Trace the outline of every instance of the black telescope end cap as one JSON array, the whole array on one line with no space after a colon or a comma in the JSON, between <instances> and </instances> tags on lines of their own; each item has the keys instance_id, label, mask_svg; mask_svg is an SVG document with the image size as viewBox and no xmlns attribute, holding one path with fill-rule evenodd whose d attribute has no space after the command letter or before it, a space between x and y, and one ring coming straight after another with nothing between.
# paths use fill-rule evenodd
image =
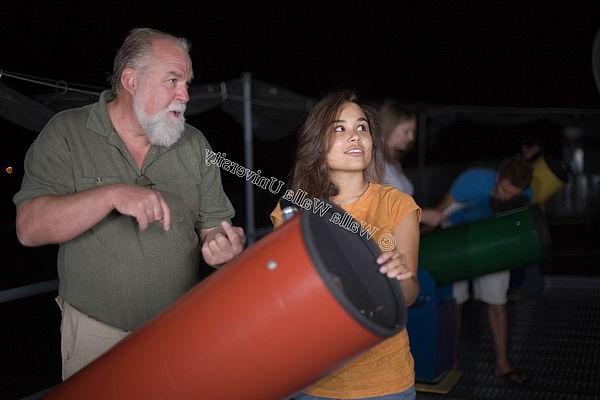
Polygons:
<instances>
[{"instance_id":1,"label":"black telescope end cap","mask_svg":"<svg viewBox=\"0 0 600 400\"><path fill-rule=\"evenodd\" d=\"M326 212L303 211L302 216L302 228L306 239L307 249L314 262L316 268L329 290L349 313L364 326L379 336L390 336L406 326L406 308L399 282L380 273L376 259L381 252L375 243L367 237L366 233L354 232L355 228L361 224L341 208L329 204Z\"/></svg>"}]
</instances>

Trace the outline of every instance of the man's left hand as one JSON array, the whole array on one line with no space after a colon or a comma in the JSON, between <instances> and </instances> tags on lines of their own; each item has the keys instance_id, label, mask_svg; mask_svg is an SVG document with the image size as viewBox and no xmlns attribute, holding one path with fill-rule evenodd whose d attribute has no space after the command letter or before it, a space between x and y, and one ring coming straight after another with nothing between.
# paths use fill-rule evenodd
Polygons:
<instances>
[{"instance_id":1,"label":"man's left hand","mask_svg":"<svg viewBox=\"0 0 600 400\"><path fill-rule=\"evenodd\" d=\"M230 260L243 251L246 239L242 228L233 226L230 223L223 221L220 226L211 229L203 230L201 234L203 242L202 249L202 254L206 263L212 266L217 266Z\"/></svg>"}]
</instances>

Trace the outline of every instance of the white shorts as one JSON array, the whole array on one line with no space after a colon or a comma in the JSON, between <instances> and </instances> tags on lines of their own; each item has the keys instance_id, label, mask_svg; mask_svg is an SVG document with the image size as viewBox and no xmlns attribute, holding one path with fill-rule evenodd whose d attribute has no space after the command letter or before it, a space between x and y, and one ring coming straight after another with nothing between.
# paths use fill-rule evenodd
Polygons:
<instances>
[{"instance_id":1,"label":"white shorts","mask_svg":"<svg viewBox=\"0 0 600 400\"><path fill-rule=\"evenodd\" d=\"M507 303L507 292L510 281L510 271L506 270L485 275L472 279L473 291L474 298L488 304L497 305L502 305ZM469 299L469 280L458 281L453 284L453 295L454 299L457 304L462 304Z\"/></svg>"}]
</instances>

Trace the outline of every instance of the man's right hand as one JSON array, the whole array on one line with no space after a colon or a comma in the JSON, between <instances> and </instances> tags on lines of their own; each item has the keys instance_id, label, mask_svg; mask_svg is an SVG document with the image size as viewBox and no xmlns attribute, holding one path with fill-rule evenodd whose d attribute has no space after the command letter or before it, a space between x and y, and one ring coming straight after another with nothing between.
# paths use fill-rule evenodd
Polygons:
<instances>
[{"instance_id":1,"label":"man's right hand","mask_svg":"<svg viewBox=\"0 0 600 400\"><path fill-rule=\"evenodd\" d=\"M170 230L171 213L170 208L160 192L145 187L123 184L118 184L113 186L113 200L112 202L114 209L122 214L134 217L137 221L141 231L145 230L149 224L156 221L160 223L165 231Z\"/></svg>"},{"instance_id":2,"label":"man's right hand","mask_svg":"<svg viewBox=\"0 0 600 400\"><path fill-rule=\"evenodd\" d=\"M166 231L170 228L171 216L170 208L160 193L145 187L123 184L113 184L66 195L45 195L24 201L17 206L16 225L17 236L21 244L28 246L62 243L69 241L90 229L98 223L114 210L133 217L137 220L140 230L144 230L152 222L158 221Z\"/></svg>"}]
</instances>

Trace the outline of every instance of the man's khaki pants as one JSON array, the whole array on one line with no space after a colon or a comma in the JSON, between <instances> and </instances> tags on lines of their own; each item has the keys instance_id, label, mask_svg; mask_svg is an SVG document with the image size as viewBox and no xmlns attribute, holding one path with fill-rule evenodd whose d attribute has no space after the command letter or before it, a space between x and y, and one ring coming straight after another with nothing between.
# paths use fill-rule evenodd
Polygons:
<instances>
[{"instance_id":1,"label":"man's khaki pants","mask_svg":"<svg viewBox=\"0 0 600 400\"><path fill-rule=\"evenodd\" d=\"M61 334L62 379L65 380L93 361L121 340L130 333L111 326L101 322L81 312L73 307L59 296L55 299L62 311Z\"/></svg>"}]
</instances>

